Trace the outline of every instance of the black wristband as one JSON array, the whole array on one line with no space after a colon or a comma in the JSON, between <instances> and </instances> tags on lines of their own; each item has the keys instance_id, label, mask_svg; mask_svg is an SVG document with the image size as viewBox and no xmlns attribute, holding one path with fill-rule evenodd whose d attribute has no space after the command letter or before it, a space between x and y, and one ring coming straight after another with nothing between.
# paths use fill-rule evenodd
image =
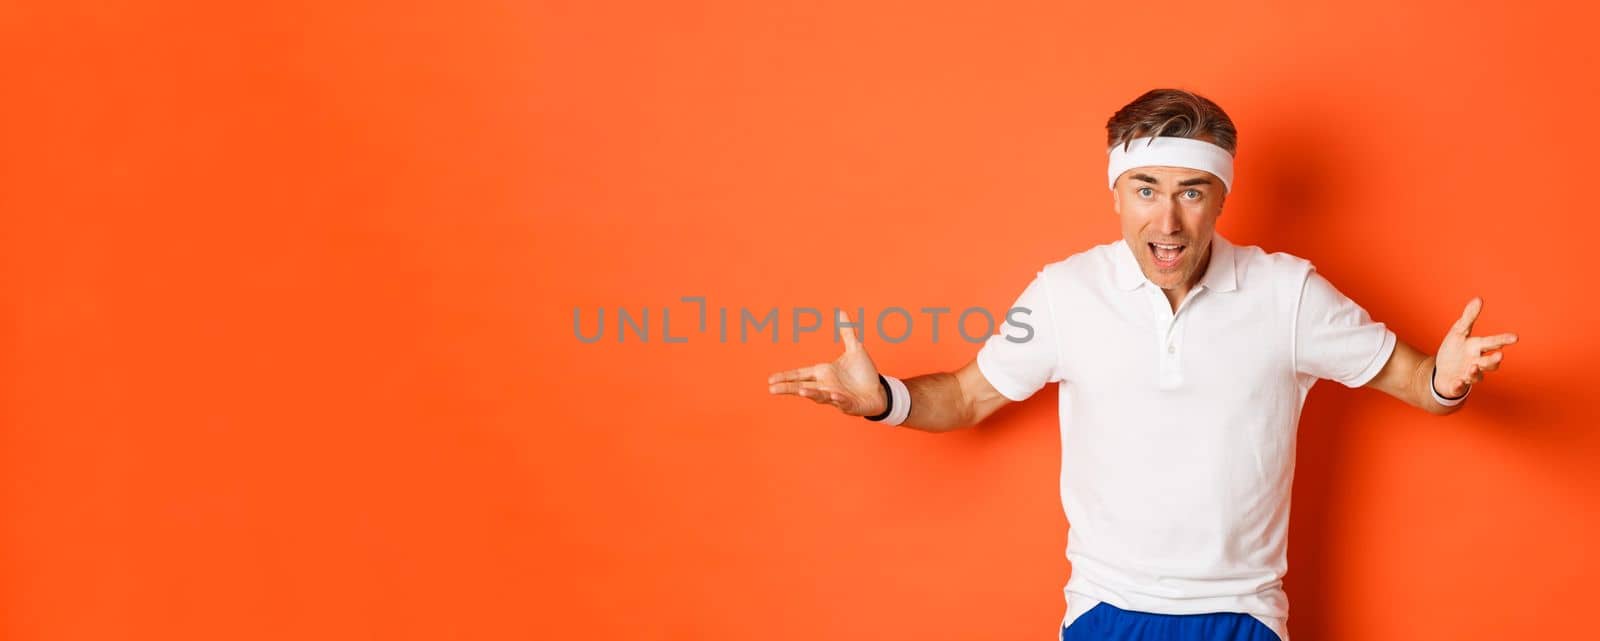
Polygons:
<instances>
[{"instance_id":1,"label":"black wristband","mask_svg":"<svg viewBox=\"0 0 1600 641\"><path fill-rule=\"evenodd\" d=\"M879 373L878 378L884 395L886 406L882 413L874 416L863 417L867 420L876 422L881 421L888 417L892 411L893 396L885 378Z\"/></svg>"}]
</instances>

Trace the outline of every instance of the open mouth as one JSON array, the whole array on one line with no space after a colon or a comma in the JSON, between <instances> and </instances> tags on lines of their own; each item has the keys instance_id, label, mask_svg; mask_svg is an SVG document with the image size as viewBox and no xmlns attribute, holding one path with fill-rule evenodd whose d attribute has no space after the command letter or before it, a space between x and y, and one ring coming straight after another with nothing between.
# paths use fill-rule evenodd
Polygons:
<instances>
[{"instance_id":1,"label":"open mouth","mask_svg":"<svg viewBox=\"0 0 1600 641\"><path fill-rule=\"evenodd\" d=\"M1186 245L1176 244L1148 243L1157 266L1165 268L1172 267L1176 265L1186 249Z\"/></svg>"}]
</instances>

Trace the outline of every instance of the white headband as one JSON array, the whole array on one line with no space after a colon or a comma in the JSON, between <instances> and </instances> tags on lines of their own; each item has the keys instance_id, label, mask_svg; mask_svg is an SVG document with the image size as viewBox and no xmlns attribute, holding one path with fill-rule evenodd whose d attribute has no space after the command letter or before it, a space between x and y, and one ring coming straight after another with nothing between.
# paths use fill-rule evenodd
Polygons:
<instances>
[{"instance_id":1,"label":"white headband","mask_svg":"<svg viewBox=\"0 0 1600 641\"><path fill-rule=\"evenodd\" d=\"M1233 176L1233 156L1220 146L1201 140L1170 136L1134 138L1125 152L1122 144L1115 145L1109 149L1109 184L1113 190L1116 178L1129 169L1146 166L1173 166L1206 171L1218 177L1224 184L1227 191L1231 192Z\"/></svg>"}]
</instances>

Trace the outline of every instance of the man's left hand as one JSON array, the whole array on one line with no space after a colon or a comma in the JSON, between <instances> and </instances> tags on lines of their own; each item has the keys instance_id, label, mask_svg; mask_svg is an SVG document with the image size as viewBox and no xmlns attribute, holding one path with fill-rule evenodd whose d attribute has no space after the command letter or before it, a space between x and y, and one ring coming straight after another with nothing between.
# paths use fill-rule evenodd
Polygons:
<instances>
[{"instance_id":1,"label":"man's left hand","mask_svg":"<svg viewBox=\"0 0 1600 641\"><path fill-rule=\"evenodd\" d=\"M1471 330L1481 311L1483 303L1481 298L1474 297L1466 306L1460 319L1452 326L1440 346L1436 356L1436 373L1433 383L1439 394L1448 397L1458 397L1466 394L1468 387L1482 380L1485 372L1494 371L1501 366L1503 358L1502 348L1518 341L1515 333L1505 333L1492 336L1470 336Z\"/></svg>"}]
</instances>

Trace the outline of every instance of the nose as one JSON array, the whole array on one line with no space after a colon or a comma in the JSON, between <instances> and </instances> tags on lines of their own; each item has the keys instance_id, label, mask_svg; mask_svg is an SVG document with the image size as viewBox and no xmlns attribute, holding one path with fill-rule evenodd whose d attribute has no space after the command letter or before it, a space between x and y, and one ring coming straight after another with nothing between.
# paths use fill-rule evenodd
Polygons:
<instances>
[{"instance_id":1,"label":"nose","mask_svg":"<svg viewBox=\"0 0 1600 641\"><path fill-rule=\"evenodd\" d=\"M1169 200L1161 210L1157 213L1155 222L1160 232L1170 237L1175 236L1182 231L1181 208L1177 202Z\"/></svg>"}]
</instances>

